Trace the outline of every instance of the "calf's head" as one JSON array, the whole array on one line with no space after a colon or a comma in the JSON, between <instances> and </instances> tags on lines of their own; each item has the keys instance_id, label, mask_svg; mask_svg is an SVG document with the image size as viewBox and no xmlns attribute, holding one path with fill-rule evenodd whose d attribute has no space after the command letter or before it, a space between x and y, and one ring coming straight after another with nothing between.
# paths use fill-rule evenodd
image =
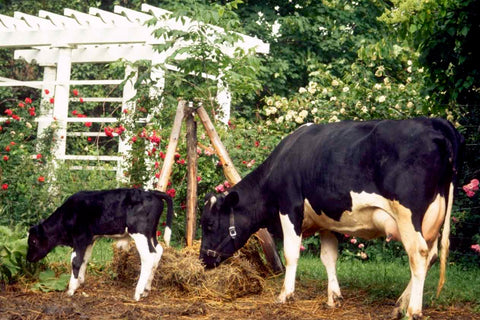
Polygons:
<instances>
[{"instance_id":1,"label":"calf's head","mask_svg":"<svg viewBox=\"0 0 480 320\"><path fill-rule=\"evenodd\" d=\"M202 235L200 254L200 258L208 269L218 266L221 262L230 257L239 249L244 245L252 233L250 228L251 222L244 207L240 205L239 196L237 192L234 191L226 195L207 195L205 204L201 219Z\"/></svg>"},{"instance_id":2,"label":"calf's head","mask_svg":"<svg viewBox=\"0 0 480 320\"><path fill-rule=\"evenodd\" d=\"M49 243L49 240L45 232L42 224L38 224L30 228L29 233L28 239L28 243L27 260L31 262L36 262L43 258L48 254L52 247Z\"/></svg>"}]
</instances>

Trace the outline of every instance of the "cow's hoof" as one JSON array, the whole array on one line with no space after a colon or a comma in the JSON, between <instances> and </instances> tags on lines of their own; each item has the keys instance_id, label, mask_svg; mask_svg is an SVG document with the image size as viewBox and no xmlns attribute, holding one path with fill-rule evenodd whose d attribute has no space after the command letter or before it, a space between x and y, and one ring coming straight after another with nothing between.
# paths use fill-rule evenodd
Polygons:
<instances>
[{"instance_id":1,"label":"cow's hoof","mask_svg":"<svg viewBox=\"0 0 480 320\"><path fill-rule=\"evenodd\" d=\"M415 320L419 320L423 319L423 314L421 313L417 314L412 315L411 319Z\"/></svg>"},{"instance_id":2,"label":"cow's hoof","mask_svg":"<svg viewBox=\"0 0 480 320\"><path fill-rule=\"evenodd\" d=\"M331 308L334 308L341 307L341 306L343 302L343 297L340 295L336 295L334 294L333 298L327 302L327 306Z\"/></svg>"},{"instance_id":3,"label":"cow's hoof","mask_svg":"<svg viewBox=\"0 0 480 320\"><path fill-rule=\"evenodd\" d=\"M402 309L403 308L398 307L395 307L392 313L392 318L395 319L402 319L404 315L404 313Z\"/></svg>"},{"instance_id":4,"label":"cow's hoof","mask_svg":"<svg viewBox=\"0 0 480 320\"><path fill-rule=\"evenodd\" d=\"M276 302L279 303L285 303L289 301L293 301L294 299L294 294L292 293L288 295L285 295L281 294L276 298Z\"/></svg>"}]
</instances>

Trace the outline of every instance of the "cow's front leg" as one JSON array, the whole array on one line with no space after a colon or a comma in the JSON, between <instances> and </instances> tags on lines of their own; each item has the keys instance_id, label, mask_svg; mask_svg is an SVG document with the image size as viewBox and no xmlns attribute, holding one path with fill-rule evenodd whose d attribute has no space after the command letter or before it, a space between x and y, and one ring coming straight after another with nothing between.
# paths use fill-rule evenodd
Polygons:
<instances>
[{"instance_id":1,"label":"cow's front leg","mask_svg":"<svg viewBox=\"0 0 480 320\"><path fill-rule=\"evenodd\" d=\"M297 234L295 230L294 225L291 221L288 215L280 214L280 217L283 234L284 254L285 255L286 267L284 283L280 294L278 297L278 302L283 303L288 299L293 297L295 286L295 281L297 265L300 252L301 240L301 235Z\"/></svg>"},{"instance_id":2,"label":"cow's front leg","mask_svg":"<svg viewBox=\"0 0 480 320\"><path fill-rule=\"evenodd\" d=\"M338 256L338 241L336 237L332 232L328 231L320 231L321 249L321 259L326 269L327 274L328 278L328 297L327 302L328 306L333 307L340 306L342 297L336 273L336 264Z\"/></svg>"},{"instance_id":3,"label":"cow's front leg","mask_svg":"<svg viewBox=\"0 0 480 320\"><path fill-rule=\"evenodd\" d=\"M89 259L91 252L91 244L85 248L81 247L76 247L72 253L71 258L71 263L72 267L71 276L69 283L67 294L73 296L75 292L84 281L85 277L86 267L87 262L85 258Z\"/></svg>"}]
</instances>

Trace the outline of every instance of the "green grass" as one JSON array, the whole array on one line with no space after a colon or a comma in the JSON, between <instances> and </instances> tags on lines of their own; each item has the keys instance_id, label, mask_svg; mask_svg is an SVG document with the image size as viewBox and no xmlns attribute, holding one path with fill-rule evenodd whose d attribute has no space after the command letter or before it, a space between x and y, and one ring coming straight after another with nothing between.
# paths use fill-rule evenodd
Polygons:
<instances>
[{"instance_id":1,"label":"green grass","mask_svg":"<svg viewBox=\"0 0 480 320\"><path fill-rule=\"evenodd\" d=\"M106 238L99 238L94 244L92 255L89 261L90 264L97 265L108 265L113 258L113 251L112 246L113 240ZM60 264L70 264L72 249L71 247L58 246L47 255L46 260L47 263Z\"/></svg>"},{"instance_id":2,"label":"green grass","mask_svg":"<svg viewBox=\"0 0 480 320\"><path fill-rule=\"evenodd\" d=\"M365 290L370 296L372 301L381 298L387 298L398 299L410 280L410 270L407 262L399 260L383 262L352 260L340 260L337 264L337 276L341 288L348 288ZM480 313L480 304L478 300L480 296L480 268L468 268L454 264L447 265L447 280L438 299L436 297L437 284L439 276L439 267L437 262L428 273L424 291L424 301L426 305L436 304L447 305L455 303L471 303ZM300 257L297 275L297 281L323 281L326 287L327 274L320 258L309 255Z\"/></svg>"}]
</instances>

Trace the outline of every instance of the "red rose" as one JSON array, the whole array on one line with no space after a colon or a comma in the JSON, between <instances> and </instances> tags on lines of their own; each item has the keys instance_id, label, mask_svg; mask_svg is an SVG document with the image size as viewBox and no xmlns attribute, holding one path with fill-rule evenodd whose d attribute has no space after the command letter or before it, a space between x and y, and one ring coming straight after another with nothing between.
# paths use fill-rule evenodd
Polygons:
<instances>
[{"instance_id":1,"label":"red rose","mask_svg":"<svg viewBox=\"0 0 480 320\"><path fill-rule=\"evenodd\" d=\"M3 190L7 190L8 188L8 184L4 183L3 185L2 183L2 188Z\"/></svg>"},{"instance_id":2,"label":"red rose","mask_svg":"<svg viewBox=\"0 0 480 320\"><path fill-rule=\"evenodd\" d=\"M92 122L85 122L85 124L83 124L87 127L91 127L92 126Z\"/></svg>"},{"instance_id":3,"label":"red rose","mask_svg":"<svg viewBox=\"0 0 480 320\"><path fill-rule=\"evenodd\" d=\"M24 108L25 106L26 105L22 102L19 102L18 105L20 108Z\"/></svg>"},{"instance_id":4,"label":"red rose","mask_svg":"<svg viewBox=\"0 0 480 320\"><path fill-rule=\"evenodd\" d=\"M41 159L42 157L42 155L41 154L37 154L36 157L36 159Z\"/></svg>"},{"instance_id":5,"label":"red rose","mask_svg":"<svg viewBox=\"0 0 480 320\"><path fill-rule=\"evenodd\" d=\"M73 89L72 92L74 96L78 96L79 93L77 89Z\"/></svg>"},{"instance_id":6,"label":"red rose","mask_svg":"<svg viewBox=\"0 0 480 320\"><path fill-rule=\"evenodd\" d=\"M172 189L167 190L166 192L170 197L174 198L176 194L176 190L172 188Z\"/></svg>"},{"instance_id":7,"label":"red rose","mask_svg":"<svg viewBox=\"0 0 480 320\"><path fill-rule=\"evenodd\" d=\"M14 112L10 109L7 109L3 112L9 116L11 116L13 113Z\"/></svg>"},{"instance_id":8,"label":"red rose","mask_svg":"<svg viewBox=\"0 0 480 320\"><path fill-rule=\"evenodd\" d=\"M49 101L52 105L54 102L54 98L53 97L49 99Z\"/></svg>"},{"instance_id":9,"label":"red rose","mask_svg":"<svg viewBox=\"0 0 480 320\"><path fill-rule=\"evenodd\" d=\"M50 92L48 89L45 89L44 91L47 96Z\"/></svg>"},{"instance_id":10,"label":"red rose","mask_svg":"<svg viewBox=\"0 0 480 320\"><path fill-rule=\"evenodd\" d=\"M6 154L4 157L3 155L3 160L6 161L10 160L9 159L9 158Z\"/></svg>"},{"instance_id":11,"label":"red rose","mask_svg":"<svg viewBox=\"0 0 480 320\"><path fill-rule=\"evenodd\" d=\"M39 176L38 179L39 182L44 182L45 180L44 176Z\"/></svg>"},{"instance_id":12,"label":"red rose","mask_svg":"<svg viewBox=\"0 0 480 320\"><path fill-rule=\"evenodd\" d=\"M28 97L26 98L25 99L25 103L27 104L31 104L32 103L32 99Z\"/></svg>"}]
</instances>

